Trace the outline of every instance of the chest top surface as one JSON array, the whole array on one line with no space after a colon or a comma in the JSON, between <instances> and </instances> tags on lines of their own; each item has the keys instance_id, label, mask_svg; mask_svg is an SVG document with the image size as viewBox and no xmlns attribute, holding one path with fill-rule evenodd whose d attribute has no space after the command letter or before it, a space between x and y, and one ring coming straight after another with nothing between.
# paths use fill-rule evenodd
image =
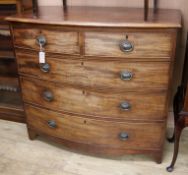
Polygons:
<instances>
[{"instance_id":1,"label":"chest top surface","mask_svg":"<svg viewBox=\"0 0 188 175\"><path fill-rule=\"evenodd\" d=\"M48 6L39 7L37 16L34 16L32 12L27 12L14 16L8 17L7 20L13 22L31 23L48 24L55 25L70 26L93 27L127 27L150 28L181 28L181 15L179 10L172 10L160 9L155 14L151 8L149 12L147 21L144 20L144 9L140 8L135 8L113 7L69 7L65 10L59 6L54 6L46 7Z\"/></svg>"}]
</instances>

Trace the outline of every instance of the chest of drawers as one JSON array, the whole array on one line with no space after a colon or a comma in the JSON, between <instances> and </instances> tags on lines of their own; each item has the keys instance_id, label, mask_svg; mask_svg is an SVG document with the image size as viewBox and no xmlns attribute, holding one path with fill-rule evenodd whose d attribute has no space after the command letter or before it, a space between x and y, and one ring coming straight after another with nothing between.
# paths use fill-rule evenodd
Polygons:
<instances>
[{"instance_id":1,"label":"chest of drawers","mask_svg":"<svg viewBox=\"0 0 188 175\"><path fill-rule=\"evenodd\" d=\"M33 139L38 135L43 135L61 143L70 148L95 154L112 155L121 155L129 153L134 154L146 154L153 155L158 163L161 162L165 135L171 78L176 47L177 32L181 25L181 17L178 11L174 10L159 10L156 14L150 13L147 22L144 22L143 9L110 8L71 7L64 12L57 7L41 7L37 18L32 16L32 14L25 14L14 17L10 17L6 20L10 21L11 25L23 99L27 118L27 125L30 138ZM39 63L39 58L38 54L42 46L42 51L46 53L45 63ZM51 14L47 13L51 10Z\"/></svg>"}]
</instances>

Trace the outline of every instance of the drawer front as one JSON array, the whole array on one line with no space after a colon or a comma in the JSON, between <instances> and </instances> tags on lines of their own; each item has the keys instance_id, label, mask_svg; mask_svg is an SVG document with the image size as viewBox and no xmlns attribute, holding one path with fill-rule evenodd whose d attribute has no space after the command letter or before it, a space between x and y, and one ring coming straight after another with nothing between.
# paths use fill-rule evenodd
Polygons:
<instances>
[{"instance_id":1,"label":"drawer front","mask_svg":"<svg viewBox=\"0 0 188 175\"><path fill-rule=\"evenodd\" d=\"M166 115L166 91L154 92L147 92L149 91L141 92L137 92L121 91L117 92L109 91L94 91L87 89L80 89L69 86L61 85L57 83L52 83L44 81L24 78L21 78L22 92L24 101L27 102L37 104L53 110L64 111L68 111L74 113L89 115L102 118L112 118L121 120L125 119L150 120L163 120Z\"/></svg>"},{"instance_id":2,"label":"drawer front","mask_svg":"<svg viewBox=\"0 0 188 175\"><path fill-rule=\"evenodd\" d=\"M85 61L73 60L63 57L65 59L57 59L49 55L46 60L48 69L45 69L45 65L40 66L39 63L37 54L24 53L20 51L16 52L17 57L17 61L20 73L25 74L32 75L35 77L39 77L44 80L55 81L75 85L86 86L92 88L117 89L115 90L124 89L129 89L133 90L142 89L168 89L169 74L169 70L170 66L169 62L158 62L154 63L150 62L136 62L114 61L97 61L91 60Z\"/></svg>"},{"instance_id":3,"label":"drawer front","mask_svg":"<svg viewBox=\"0 0 188 175\"><path fill-rule=\"evenodd\" d=\"M43 48L47 52L59 53L66 54L73 54L78 55L80 51L79 44L79 34L76 32L66 31L55 29L44 29L27 27L23 28L16 28L16 27L12 30L14 30L14 42L15 46L20 47L31 49L35 49L35 50L39 51L40 47L38 40L39 40L44 43Z\"/></svg>"},{"instance_id":4,"label":"drawer front","mask_svg":"<svg viewBox=\"0 0 188 175\"><path fill-rule=\"evenodd\" d=\"M50 136L67 140L75 142L106 147L110 147L126 149L126 148L137 149L159 149L161 146L165 128L165 123L150 123L146 124L138 123L134 122L134 123L123 123L117 122L119 123L114 122L99 120L95 120L78 117L65 114L61 114L40 108L33 107L29 105L25 105L28 126L33 128Z\"/></svg>"},{"instance_id":5,"label":"drawer front","mask_svg":"<svg viewBox=\"0 0 188 175\"><path fill-rule=\"evenodd\" d=\"M144 33L140 32L134 33L108 33L86 32L85 35L85 54L88 55L114 57L136 58L157 58L162 57L167 58L171 57L172 51L173 41L174 43L173 38L171 34L169 33L158 33L148 32L148 31Z\"/></svg>"}]
</instances>

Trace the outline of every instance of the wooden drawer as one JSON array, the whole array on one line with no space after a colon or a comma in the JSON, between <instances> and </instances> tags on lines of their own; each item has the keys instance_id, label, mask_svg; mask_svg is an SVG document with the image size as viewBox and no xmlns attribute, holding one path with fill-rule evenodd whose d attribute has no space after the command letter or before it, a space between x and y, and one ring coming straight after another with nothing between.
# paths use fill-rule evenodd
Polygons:
<instances>
[{"instance_id":1,"label":"wooden drawer","mask_svg":"<svg viewBox=\"0 0 188 175\"><path fill-rule=\"evenodd\" d=\"M111 118L123 120L126 119L133 120L131 119L144 120L161 120L165 119L166 115L166 98L167 94L166 91L152 92L147 91L139 92L122 91L114 92L116 91L97 90L97 89L93 91L89 89L81 89L56 83L52 83L45 81L26 78L21 78L21 82L23 98L25 102L37 104L53 110L64 111L98 117L103 118Z\"/></svg>"},{"instance_id":2,"label":"wooden drawer","mask_svg":"<svg viewBox=\"0 0 188 175\"><path fill-rule=\"evenodd\" d=\"M101 147L111 147L123 149L128 149L126 148L135 149L157 149L161 148L162 144L162 139L164 136L165 123L133 123L113 122L100 120L96 120L78 117L65 114L61 114L40 108L33 107L29 105L25 106L27 118L27 123L29 128L33 128L48 135L53 137L80 143Z\"/></svg>"},{"instance_id":3,"label":"wooden drawer","mask_svg":"<svg viewBox=\"0 0 188 175\"><path fill-rule=\"evenodd\" d=\"M35 53L25 53L21 51L17 50L16 52L19 71L22 75L23 74L31 75L35 77L39 77L44 80L55 81L63 83L82 86L86 86L91 88L110 89L117 89L115 90L124 89L129 89L133 90L142 89L168 89L169 74L169 70L170 66L169 62L158 62L154 63L150 62L136 62L114 61L106 61L84 60L72 60L69 58L64 56L63 59L57 59L50 55L47 55L47 62L50 66L49 71L45 73L43 69L40 68L38 59L38 55Z\"/></svg>"},{"instance_id":4,"label":"wooden drawer","mask_svg":"<svg viewBox=\"0 0 188 175\"><path fill-rule=\"evenodd\" d=\"M174 41L171 33L163 33L144 31L146 32L139 32L112 33L86 32L85 35L85 54L88 55L114 57L135 58L157 58L161 57L168 58L172 56L172 49ZM122 47L119 46L121 45Z\"/></svg>"},{"instance_id":5,"label":"wooden drawer","mask_svg":"<svg viewBox=\"0 0 188 175\"><path fill-rule=\"evenodd\" d=\"M44 46L46 52L60 53L65 54L73 54L78 55L80 51L79 44L79 35L77 32L65 31L61 30L63 29L55 29L39 28L41 27L35 28L36 27L27 26L19 28L20 27L15 26L13 30L14 30L14 43L16 47L21 47L30 49L34 49L38 51L39 51L39 45L37 41L37 38L43 36L41 37L45 37L46 41L46 43Z\"/></svg>"}]
</instances>

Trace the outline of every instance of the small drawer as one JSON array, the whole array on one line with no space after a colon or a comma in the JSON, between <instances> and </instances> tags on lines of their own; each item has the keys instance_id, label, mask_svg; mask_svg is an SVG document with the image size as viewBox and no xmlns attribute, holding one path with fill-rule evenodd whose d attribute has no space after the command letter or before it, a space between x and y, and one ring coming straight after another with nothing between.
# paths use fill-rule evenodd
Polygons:
<instances>
[{"instance_id":1,"label":"small drawer","mask_svg":"<svg viewBox=\"0 0 188 175\"><path fill-rule=\"evenodd\" d=\"M134 119L139 120L164 120L166 116L166 109L167 91L154 91L131 92L126 90L117 92L113 91L84 89L78 87L74 87L45 81L28 78L21 78L21 82L23 98L25 102L36 104L51 109L55 109L59 111L66 111L74 113L92 116L103 118L110 118L122 120L130 120Z\"/></svg>"},{"instance_id":2,"label":"small drawer","mask_svg":"<svg viewBox=\"0 0 188 175\"><path fill-rule=\"evenodd\" d=\"M135 62L115 61L110 61L80 60L72 60L67 57L61 57L64 59L57 59L50 55L47 55L46 60L46 64L39 64L38 54L34 53L25 53L20 50L16 50L17 61L20 74L31 75L34 77L39 77L44 80L53 81L74 85L84 86L92 88L108 89L112 89L117 91L123 89L130 90L147 89L167 89L168 87L169 76L170 62L155 62L157 63L149 62Z\"/></svg>"},{"instance_id":3,"label":"small drawer","mask_svg":"<svg viewBox=\"0 0 188 175\"><path fill-rule=\"evenodd\" d=\"M79 36L78 32L66 31L65 31L61 29L53 28L47 29L49 28L41 28L36 26L30 26L20 27L14 26L13 31L14 29L14 43L16 47L26 48L30 49L34 49L38 51L40 50L40 45L43 47L41 48L47 52L50 52L64 54L72 54L79 55L80 51L79 46Z\"/></svg>"},{"instance_id":4,"label":"small drawer","mask_svg":"<svg viewBox=\"0 0 188 175\"><path fill-rule=\"evenodd\" d=\"M130 58L170 58L172 53L173 42L173 38L171 33L158 33L146 31L147 32L140 32L130 33L132 32L119 33L87 32L85 34L85 54L91 56L117 57Z\"/></svg>"},{"instance_id":5,"label":"small drawer","mask_svg":"<svg viewBox=\"0 0 188 175\"><path fill-rule=\"evenodd\" d=\"M27 123L30 128L34 128L38 131L53 137L62 139L70 141L81 144L94 145L99 147L106 147L107 149L111 147L119 149L137 149L135 150L144 149L152 149L152 150L161 148L162 144L162 138L164 137L165 123L141 123L133 122L135 123L127 122L114 122L102 120L96 120L87 118L83 118L73 115L69 115L62 113L58 113L47 110L41 108L37 108L30 105L25 105L25 107L27 118Z\"/></svg>"}]
</instances>

